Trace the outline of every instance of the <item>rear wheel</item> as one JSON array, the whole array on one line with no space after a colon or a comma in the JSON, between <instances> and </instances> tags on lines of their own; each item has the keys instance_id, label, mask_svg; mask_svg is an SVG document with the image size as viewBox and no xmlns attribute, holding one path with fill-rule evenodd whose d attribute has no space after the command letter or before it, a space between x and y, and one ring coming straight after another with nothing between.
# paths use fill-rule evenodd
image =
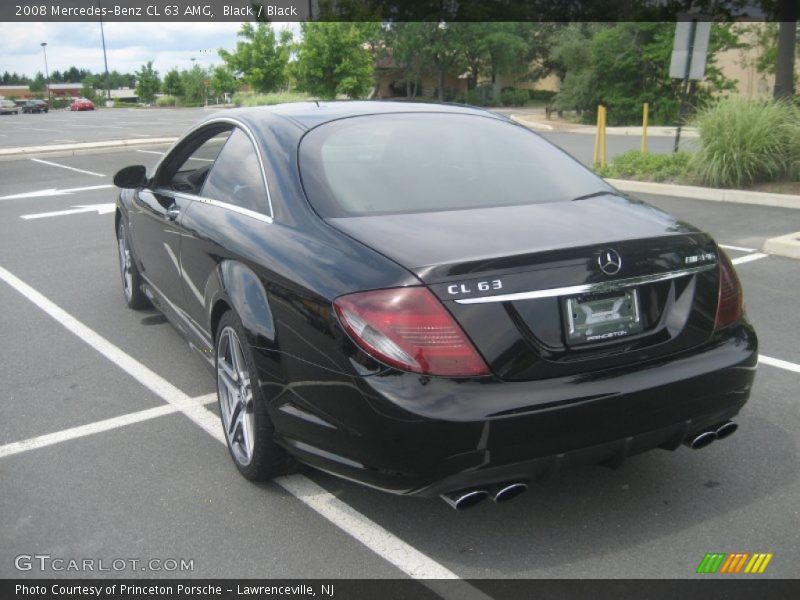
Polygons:
<instances>
[{"instance_id":1,"label":"rear wheel","mask_svg":"<svg viewBox=\"0 0 800 600\"><path fill-rule=\"evenodd\" d=\"M132 258L128 244L126 228L121 219L117 229L119 261L122 281L123 295L129 308L136 310L148 307L150 303L147 297L141 289L141 277L135 263Z\"/></svg>"},{"instance_id":2,"label":"rear wheel","mask_svg":"<svg viewBox=\"0 0 800 600\"><path fill-rule=\"evenodd\" d=\"M279 446L273 441L274 428L266 409L266 401L259 385L257 372L252 352L246 342L246 335L239 319L232 311L227 311L219 322L215 348L218 399L222 423L229 451L234 462L242 475L251 481L262 481L290 472L295 465L294 460Z\"/></svg>"}]
</instances>

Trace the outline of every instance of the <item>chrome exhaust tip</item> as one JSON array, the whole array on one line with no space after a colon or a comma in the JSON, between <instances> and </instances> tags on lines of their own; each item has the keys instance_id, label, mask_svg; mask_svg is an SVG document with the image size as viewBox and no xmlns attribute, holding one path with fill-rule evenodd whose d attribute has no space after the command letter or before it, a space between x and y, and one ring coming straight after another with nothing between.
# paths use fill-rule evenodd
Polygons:
<instances>
[{"instance_id":1,"label":"chrome exhaust tip","mask_svg":"<svg viewBox=\"0 0 800 600\"><path fill-rule=\"evenodd\" d=\"M527 491L528 487L526 483L518 482L512 482L514 483L502 484L493 487L490 493L492 500L496 503L503 503L513 499Z\"/></svg>"},{"instance_id":2,"label":"chrome exhaust tip","mask_svg":"<svg viewBox=\"0 0 800 600\"><path fill-rule=\"evenodd\" d=\"M738 428L738 425L734 422L729 420L717 426L715 432L716 438L721 440L733 434Z\"/></svg>"},{"instance_id":3,"label":"chrome exhaust tip","mask_svg":"<svg viewBox=\"0 0 800 600\"><path fill-rule=\"evenodd\" d=\"M684 443L693 449L698 450L709 445L717 439L717 432L713 429L712 429L702 431L687 438Z\"/></svg>"},{"instance_id":4,"label":"chrome exhaust tip","mask_svg":"<svg viewBox=\"0 0 800 600\"><path fill-rule=\"evenodd\" d=\"M471 489L469 490L464 490L442 494L441 498L452 508L459 511L469 508L478 504L489 497L489 492L484 489Z\"/></svg>"}]
</instances>

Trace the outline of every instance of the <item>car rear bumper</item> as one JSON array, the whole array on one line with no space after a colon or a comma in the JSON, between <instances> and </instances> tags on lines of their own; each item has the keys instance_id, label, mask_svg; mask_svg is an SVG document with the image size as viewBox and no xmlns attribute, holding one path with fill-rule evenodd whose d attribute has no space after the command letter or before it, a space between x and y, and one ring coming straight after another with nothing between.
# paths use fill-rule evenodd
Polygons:
<instances>
[{"instance_id":1,"label":"car rear bumper","mask_svg":"<svg viewBox=\"0 0 800 600\"><path fill-rule=\"evenodd\" d=\"M752 327L743 322L716 335L701 348L646 363L578 376L527 382L465 381L426 377L405 373L361 377L347 385L318 386L289 410L279 400L273 414L277 441L304 463L351 480L394 493L428 497L451 491L502 482L538 479L570 465L605 462L618 465L628 456L654 448L676 449L688 435L735 416L748 399L757 364L757 339Z\"/></svg>"}]
</instances>

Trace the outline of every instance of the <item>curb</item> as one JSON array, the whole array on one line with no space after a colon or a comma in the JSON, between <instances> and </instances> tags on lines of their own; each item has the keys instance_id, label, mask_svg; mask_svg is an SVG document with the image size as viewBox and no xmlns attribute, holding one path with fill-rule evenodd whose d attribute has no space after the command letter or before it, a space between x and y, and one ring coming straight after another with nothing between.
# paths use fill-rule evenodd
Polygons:
<instances>
[{"instance_id":1,"label":"curb","mask_svg":"<svg viewBox=\"0 0 800 600\"><path fill-rule=\"evenodd\" d=\"M527 118L523 115L510 114L509 118L531 129L556 133L569 133L591 135L596 135L596 127L591 125L579 126L572 124L560 122L557 126L537 120ZM606 134L610 136L623 136L642 137L642 126L628 126L626 127L606 127ZM667 137L674 138L676 134L676 127L664 126L648 126L648 137ZM682 138L698 138L699 134L695 128L682 128Z\"/></svg>"},{"instance_id":2,"label":"curb","mask_svg":"<svg viewBox=\"0 0 800 600\"><path fill-rule=\"evenodd\" d=\"M784 194L743 190L712 188L614 179L605 179L608 183L625 192L643 193L703 200L730 203L746 204L794 209L800 209L800 195Z\"/></svg>"},{"instance_id":3,"label":"curb","mask_svg":"<svg viewBox=\"0 0 800 600\"><path fill-rule=\"evenodd\" d=\"M89 150L98 150L123 147L145 145L154 145L168 143L173 143L179 138L175 137L167 138L140 138L79 143L39 146L4 148L0 148L0 159L35 154L64 153L69 154Z\"/></svg>"}]
</instances>

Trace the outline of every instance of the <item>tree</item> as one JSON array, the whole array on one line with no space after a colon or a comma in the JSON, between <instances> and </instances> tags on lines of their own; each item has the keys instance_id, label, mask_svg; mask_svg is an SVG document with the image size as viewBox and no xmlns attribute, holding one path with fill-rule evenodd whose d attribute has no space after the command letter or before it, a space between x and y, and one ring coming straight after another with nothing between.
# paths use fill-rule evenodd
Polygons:
<instances>
[{"instance_id":1,"label":"tree","mask_svg":"<svg viewBox=\"0 0 800 600\"><path fill-rule=\"evenodd\" d=\"M81 97L85 98L95 103L98 99L95 89L91 81L91 77L84 80L80 93Z\"/></svg>"},{"instance_id":2,"label":"tree","mask_svg":"<svg viewBox=\"0 0 800 600\"><path fill-rule=\"evenodd\" d=\"M387 32L387 45L390 49L391 56L395 63L403 69L403 78L406 88L406 94L408 98L416 97L422 76L426 69L426 57L422 51L423 29L426 23L412 22L399 22L393 24Z\"/></svg>"},{"instance_id":3,"label":"tree","mask_svg":"<svg viewBox=\"0 0 800 600\"><path fill-rule=\"evenodd\" d=\"M164 76L162 84L162 91L166 94L177 97L182 97L184 93L183 84L180 72L175 68L171 68Z\"/></svg>"},{"instance_id":4,"label":"tree","mask_svg":"<svg viewBox=\"0 0 800 600\"><path fill-rule=\"evenodd\" d=\"M598 103L608 107L608 124L639 123L643 102L650 103L650 122L674 124L678 118L682 83L669 77L669 66L674 34L674 24L655 22L621 22L610 26L597 23L570 24L555 40L551 49L553 57L564 75L561 88L554 101L556 108L584 111L584 121L592 122ZM736 32L730 24L715 24L712 29L705 78L701 85L691 85L690 105L702 104L715 93L732 89L735 85L724 76L716 65L715 54L722 50L741 46Z\"/></svg>"},{"instance_id":5,"label":"tree","mask_svg":"<svg viewBox=\"0 0 800 600\"><path fill-rule=\"evenodd\" d=\"M297 49L297 58L293 71L300 89L321 97L332 99L339 95L345 95L351 98L364 97L374 84L374 54L369 41L374 39L381 25L377 23L330 22L305 22L301 24L302 40Z\"/></svg>"},{"instance_id":6,"label":"tree","mask_svg":"<svg viewBox=\"0 0 800 600\"><path fill-rule=\"evenodd\" d=\"M44 75L38 71L34 79L29 85L30 91L36 93L42 93L45 89L46 81Z\"/></svg>"},{"instance_id":7,"label":"tree","mask_svg":"<svg viewBox=\"0 0 800 600\"><path fill-rule=\"evenodd\" d=\"M227 66L218 66L213 69L210 81L210 87L213 93L217 97L223 97L227 94L231 94L237 90L239 86L239 82Z\"/></svg>"},{"instance_id":8,"label":"tree","mask_svg":"<svg viewBox=\"0 0 800 600\"><path fill-rule=\"evenodd\" d=\"M140 101L148 103L152 102L160 87L160 81L158 76L158 72L153 69L153 61L148 61L136 74L137 79L136 92Z\"/></svg>"},{"instance_id":9,"label":"tree","mask_svg":"<svg viewBox=\"0 0 800 600\"><path fill-rule=\"evenodd\" d=\"M183 91L183 98L188 103L201 103L205 101L206 90L205 81L208 74L200 66L195 64L190 70L183 71L181 75L181 80Z\"/></svg>"},{"instance_id":10,"label":"tree","mask_svg":"<svg viewBox=\"0 0 800 600\"><path fill-rule=\"evenodd\" d=\"M237 42L236 50L232 52L221 49L217 52L232 72L238 75L255 91L264 93L274 91L285 85L287 81L287 65L289 61L292 36L291 30L283 30L277 35L271 25L264 23L244 23L237 35L243 40Z\"/></svg>"}]
</instances>

